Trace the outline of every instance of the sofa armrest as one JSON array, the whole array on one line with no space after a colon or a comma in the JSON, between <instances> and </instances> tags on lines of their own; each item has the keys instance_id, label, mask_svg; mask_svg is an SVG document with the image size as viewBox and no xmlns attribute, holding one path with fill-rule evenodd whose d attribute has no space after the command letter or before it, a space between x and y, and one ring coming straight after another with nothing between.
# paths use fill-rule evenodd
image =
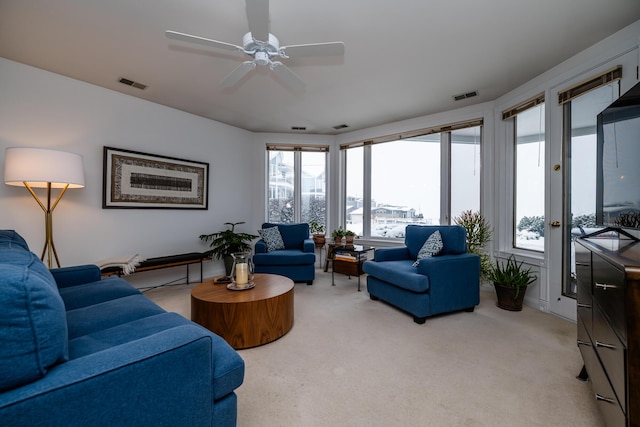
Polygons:
<instances>
[{"instance_id":1,"label":"sofa armrest","mask_svg":"<svg viewBox=\"0 0 640 427\"><path fill-rule=\"evenodd\" d=\"M267 253L267 247L265 242L263 241L265 240L259 239L255 244L255 249L254 253Z\"/></svg>"},{"instance_id":2,"label":"sofa armrest","mask_svg":"<svg viewBox=\"0 0 640 427\"><path fill-rule=\"evenodd\" d=\"M465 254L447 255L421 259L417 269L419 274L423 274L429 276L429 292L431 296L433 314L464 308L473 307L479 303L480 276L480 257L474 254L466 253ZM438 307L434 307L436 303Z\"/></svg>"},{"instance_id":3,"label":"sofa armrest","mask_svg":"<svg viewBox=\"0 0 640 427\"><path fill-rule=\"evenodd\" d=\"M409 252L407 246L402 246L400 247L393 247L379 248L375 250L374 257L375 262L390 261L405 260L410 258Z\"/></svg>"},{"instance_id":4,"label":"sofa armrest","mask_svg":"<svg viewBox=\"0 0 640 427\"><path fill-rule=\"evenodd\" d=\"M213 374L211 337L194 325L183 325L60 364L51 370L44 378L16 389L0 394L0 419L9 425L20 426L38 425L44 422L51 425L211 425L213 398L212 380Z\"/></svg>"},{"instance_id":5,"label":"sofa armrest","mask_svg":"<svg viewBox=\"0 0 640 427\"><path fill-rule=\"evenodd\" d=\"M303 241L303 244L302 251L308 253L315 253L315 244L312 238L308 238Z\"/></svg>"},{"instance_id":6,"label":"sofa armrest","mask_svg":"<svg viewBox=\"0 0 640 427\"><path fill-rule=\"evenodd\" d=\"M101 273L99 267L95 265L87 264L88 265L83 265L59 268L50 270L57 284L58 288L63 288L76 285L98 281L101 279Z\"/></svg>"}]
</instances>

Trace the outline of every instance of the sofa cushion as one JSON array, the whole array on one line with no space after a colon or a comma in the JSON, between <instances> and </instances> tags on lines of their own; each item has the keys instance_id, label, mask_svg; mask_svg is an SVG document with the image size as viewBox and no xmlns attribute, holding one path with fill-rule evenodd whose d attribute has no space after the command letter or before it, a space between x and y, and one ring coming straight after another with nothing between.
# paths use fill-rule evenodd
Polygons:
<instances>
[{"instance_id":1,"label":"sofa cushion","mask_svg":"<svg viewBox=\"0 0 640 427\"><path fill-rule=\"evenodd\" d=\"M222 338L191 322L178 314L165 312L142 318L84 335L70 340L69 345L70 358L75 359L115 347L175 328L186 325L194 326L204 331L212 340L212 363L213 373L212 382L214 390L214 401L230 393L242 384L244 376L244 362L237 352L232 349Z\"/></svg>"},{"instance_id":2,"label":"sofa cushion","mask_svg":"<svg viewBox=\"0 0 640 427\"><path fill-rule=\"evenodd\" d=\"M164 313L165 311L149 299L142 295L131 295L88 306L67 311L67 319L69 339L72 339L146 317Z\"/></svg>"},{"instance_id":3,"label":"sofa cushion","mask_svg":"<svg viewBox=\"0 0 640 427\"><path fill-rule=\"evenodd\" d=\"M29 248L25 240L16 231L12 230L0 230L0 246L8 248L17 247L29 251Z\"/></svg>"},{"instance_id":4,"label":"sofa cushion","mask_svg":"<svg viewBox=\"0 0 640 427\"><path fill-rule=\"evenodd\" d=\"M266 243L267 249L267 253L275 250L284 249L285 247L281 234L278 227L274 226L258 230L258 233L262 239Z\"/></svg>"},{"instance_id":5,"label":"sofa cushion","mask_svg":"<svg viewBox=\"0 0 640 427\"><path fill-rule=\"evenodd\" d=\"M306 265L315 263L315 253L303 252L299 250L284 249L266 254L262 253L256 253L253 257L254 265Z\"/></svg>"},{"instance_id":6,"label":"sofa cushion","mask_svg":"<svg viewBox=\"0 0 640 427\"><path fill-rule=\"evenodd\" d=\"M9 242L5 239L0 247L0 315L0 391L5 390L29 383L43 377L52 366L68 359L67 327L64 304L58 292L52 275L36 255L28 251L20 241L21 238Z\"/></svg>"},{"instance_id":7,"label":"sofa cushion","mask_svg":"<svg viewBox=\"0 0 640 427\"><path fill-rule=\"evenodd\" d=\"M375 277L380 280L394 285L398 287L418 293L426 292L429 288L429 277L418 273L416 269L412 265L414 260L397 260L393 261L378 262L374 261L365 261L363 265L363 271L370 276Z\"/></svg>"},{"instance_id":8,"label":"sofa cushion","mask_svg":"<svg viewBox=\"0 0 640 427\"><path fill-rule=\"evenodd\" d=\"M120 278L116 277L109 277L102 280L68 287L59 289L59 292L64 302L67 311L89 306L131 295L139 295L141 292Z\"/></svg>"},{"instance_id":9,"label":"sofa cushion","mask_svg":"<svg viewBox=\"0 0 640 427\"><path fill-rule=\"evenodd\" d=\"M417 267L419 265L419 261L424 258L429 258L438 255L443 248L443 242L440 233L437 229L425 242L419 252L416 260L413 264L413 267Z\"/></svg>"},{"instance_id":10,"label":"sofa cushion","mask_svg":"<svg viewBox=\"0 0 640 427\"><path fill-rule=\"evenodd\" d=\"M264 223L261 228L266 228L276 226L279 230L283 240L285 249L293 249L302 250L305 239L310 238L309 225L306 223L278 224L274 223Z\"/></svg>"},{"instance_id":11,"label":"sofa cushion","mask_svg":"<svg viewBox=\"0 0 640 427\"><path fill-rule=\"evenodd\" d=\"M435 226L415 225L408 225L405 230L405 244L409 251L411 258L415 260L422 246L429 236L437 230L440 232L443 243L443 248L440 255L449 255L466 253L466 228L456 225L439 225Z\"/></svg>"}]
</instances>

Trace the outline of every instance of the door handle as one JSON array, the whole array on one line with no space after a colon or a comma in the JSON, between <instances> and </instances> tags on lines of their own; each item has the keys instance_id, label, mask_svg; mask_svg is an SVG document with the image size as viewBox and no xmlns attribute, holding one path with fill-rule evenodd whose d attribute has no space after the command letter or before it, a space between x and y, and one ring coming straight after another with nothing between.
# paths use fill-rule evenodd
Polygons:
<instances>
[{"instance_id":1,"label":"door handle","mask_svg":"<svg viewBox=\"0 0 640 427\"><path fill-rule=\"evenodd\" d=\"M550 222L550 224L552 227L560 227L561 223L558 221L554 221Z\"/></svg>"}]
</instances>

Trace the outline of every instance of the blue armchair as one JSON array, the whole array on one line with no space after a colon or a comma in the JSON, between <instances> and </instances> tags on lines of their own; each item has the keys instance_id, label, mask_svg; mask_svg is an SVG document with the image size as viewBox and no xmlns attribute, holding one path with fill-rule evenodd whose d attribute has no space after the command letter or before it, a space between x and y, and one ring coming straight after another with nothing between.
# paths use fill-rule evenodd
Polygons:
<instances>
[{"instance_id":1,"label":"blue armchair","mask_svg":"<svg viewBox=\"0 0 640 427\"><path fill-rule=\"evenodd\" d=\"M405 245L400 247L379 248L375 251L374 260L366 261L363 266L363 271L368 274L367 287L371 299L376 300L380 299L414 316L414 321L419 324L425 323L427 317L438 314L461 310L472 311L479 302L480 270L480 257L466 252L466 230L460 226L431 226L409 225L406 228ZM415 267L418 255L425 242L436 230L440 233L443 247L437 255L420 259Z\"/></svg>"},{"instance_id":2,"label":"blue armchair","mask_svg":"<svg viewBox=\"0 0 640 427\"><path fill-rule=\"evenodd\" d=\"M268 251L268 246L264 239L258 240L255 245L255 251L253 259L256 273L276 274L288 277L295 282L305 282L311 286L315 277L315 245L309 233L309 227L308 223L285 224L263 223L262 230L277 227L282 238L283 248Z\"/></svg>"}]
</instances>

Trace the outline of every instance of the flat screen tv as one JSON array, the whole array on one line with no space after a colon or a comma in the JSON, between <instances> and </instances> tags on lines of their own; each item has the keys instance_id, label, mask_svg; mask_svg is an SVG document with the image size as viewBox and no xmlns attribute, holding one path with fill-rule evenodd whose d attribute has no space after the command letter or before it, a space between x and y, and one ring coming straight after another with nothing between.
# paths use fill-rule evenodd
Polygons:
<instances>
[{"instance_id":1,"label":"flat screen tv","mask_svg":"<svg viewBox=\"0 0 640 427\"><path fill-rule=\"evenodd\" d=\"M597 116L597 175L596 198L596 223L600 226L618 229L640 229L640 82L614 102Z\"/></svg>"}]
</instances>

